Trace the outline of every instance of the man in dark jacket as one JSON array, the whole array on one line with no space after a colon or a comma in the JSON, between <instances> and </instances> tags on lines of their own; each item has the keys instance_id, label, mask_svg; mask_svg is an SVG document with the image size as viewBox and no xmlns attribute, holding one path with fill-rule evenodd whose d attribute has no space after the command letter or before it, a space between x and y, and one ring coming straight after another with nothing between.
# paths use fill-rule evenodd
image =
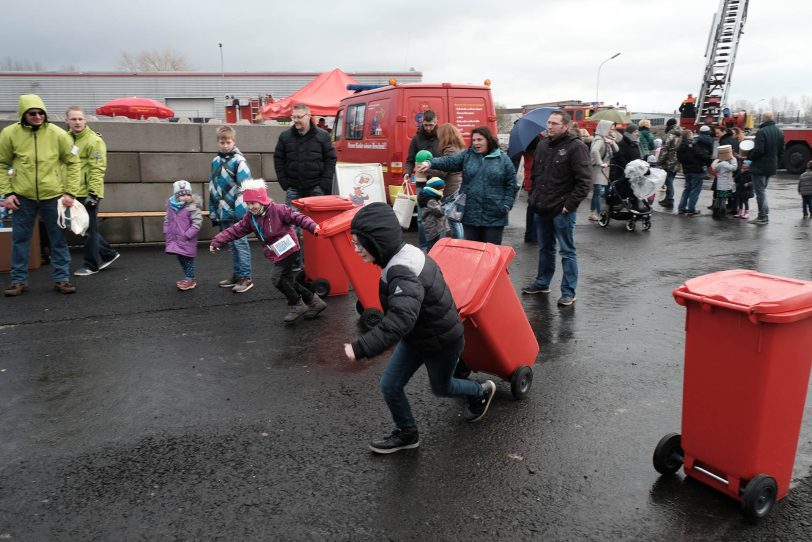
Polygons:
<instances>
[{"instance_id":1,"label":"man in dark jacket","mask_svg":"<svg viewBox=\"0 0 812 542\"><path fill-rule=\"evenodd\" d=\"M532 176L532 186L529 201L539 216L539 260L537 276L532 284L521 291L527 294L548 293L556 265L556 242L561 256L563 273L559 306L569 306L574 302L579 272L573 234L578 204L589 194L591 186L591 161L588 148L579 138L572 135L569 130L571 121L569 114L563 111L555 111L550 114L547 124L547 137L541 140L536 150Z\"/></svg>"},{"instance_id":2,"label":"man in dark jacket","mask_svg":"<svg viewBox=\"0 0 812 542\"><path fill-rule=\"evenodd\" d=\"M758 208L758 215L756 219L749 222L758 225L765 225L769 223L769 210L766 192L769 178L776 173L778 167L782 160L784 148L784 133L775 125L773 112L768 111L762 114L759 129L755 136L754 147L748 156L751 161L750 167Z\"/></svg>"},{"instance_id":3,"label":"man in dark jacket","mask_svg":"<svg viewBox=\"0 0 812 542\"><path fill-rule=\"evenodd\" d=\"M436 113L430 109L423 112L418 129L410 142L405 165L404 181L410 181L411 175L414 171L416 154L422 150L428 150L434 158L439 156L443 149L438 149L437 120ZM421 249L428 251L428 245L422 223L422 209L418 207L417 223L418 227L418 242ZM438 170L429 169L425 174L426 178L438 177L442 179L446 179L446 173ZM426 183L417 183L415 188L418 195Z\"/></svg>"},{"instance_id":4,"label":"man in dark jacket","mask_svg":"<svg viewBox=\"0 0 812 542\"><path fill-rule=\"evenodd\" d=\"M686 130L682 137L682 141L677 151L677 158L681 165L685 178L685 184L678 207L678 214L690 216L700 215L700 211L696 209L696 204L700 194L707 166L711 164L711 155L706 146L695 141L692 132Z\"/></svg>"},{"instance_id":5,"label":"man in dark jacket","mask_svg":"<svg viewBox=\"0 0 812 542\"><path fill-rule=\"evenodd\" d=\"M405 165L404 176L404 180L409 181L415 167L415 157L418 151L423 150L429 150L435 158L439 156L442 149L437 148L438 143L437 128L438 121L435 112L431 110L426 110L423 114L421 124L410 142ZM430 170L426 174L426 178L436 177L445 178L444 172Z\"/></svg>"},{"instance_id":6,"label":"man in dark jacket","mask_svg":"<svg viewBox=\"0 0 812 542\"><path fill-rule=\"evenodd\" d=\"M291 206L292 200L311 196L331 194L336 160L336 154L329 135L324 131L318 128L312 120L309 107L303 104L295 104L292 113L293 126L288 130L280 134L274 153L274 164L279 183L282 189L286 191L286 205ZM301 251L298 255L294 269L301 268ZM301 245L301 230L297 227L297 233Z\"/></svg>"},{"instance_id":7,"label":"man in dark jacket","mask_svg":"<svg viewBox=\"0 0 812 542\"><path fill-rule=\"evenodd\" d=\"M402 230L392 208L379 202L367 205L358 212L351 222L352 241L356 252L363 260L382 267L379 292L385 316L377 326L344 347L346 356L351 360L373 357L396 345L380 381L381 392L393 418L396 428L388 437L370 442L370 450L383 454L419 447L419 436L404 387L420 366L425 364L433 394L442 397L468 397L468 402L462 416L468 421L475 422L485 415L497 387L490 379L481 384L474 381L454 378L454 372L464 345L464 330L449 289L437 264L419 249L403 242Z\"/></svg>"},{"instance_id":8,"label":"man in dark jacket","mask_svg":"<svg viewBox=\"0 0 812 542\"><path fill-rule=\"evenodd\" d=\"M303 104L298 104L293 107L292 117L294 125L288 130L280 134L274 153L274 163L279 183L286 192L286 204L294 199L317 195L331 194L336 160L336 154L329 136L326 132L317 128L311 117L309 107Z\"/></svg>"}]
</instances>

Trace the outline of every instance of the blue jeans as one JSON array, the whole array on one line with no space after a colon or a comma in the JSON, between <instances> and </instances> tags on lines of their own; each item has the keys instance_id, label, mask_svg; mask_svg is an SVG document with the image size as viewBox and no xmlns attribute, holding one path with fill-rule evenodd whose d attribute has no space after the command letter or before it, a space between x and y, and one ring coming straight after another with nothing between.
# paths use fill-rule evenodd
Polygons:
<instances>
[{"instance_id":1,"label":"blue jeans","mask_svg":"<svg viewBox=\"0 0 812 542\"><path fill-rule=\"evenodd\" d=\"M593 193L591 203L590 210L599 215L601 211L601 199L603 192L606 186L604 185L593 184Z\"/></svg>"},{"instance_id":2,"label":"blue jeans","mask_svg":"<svg viewBox=\"0 0 812 542\"><path fill-rule=\"evenodd\" d=\"M454 239L464 239L464 230L463 225L459 222L449 221L449 225L451 229L450 237Z\"/></svg>"},{"instance_id":3,"label":"blue jeans","mask_svg":"<svg viewBox=\"0 0 812 542\"><path fill-rule=\"evenodd\" d=\"M803 213L812 215L812 195L802 195L802 205Z\"/></svg>"},{"instance_id":4,"label":"blue jeans","mask_svg":"<svg viewBox=\"0 0 812 542\"><path fill-rule=\"evenodd\" d=\"M769 220L769 210L766 193L766 188L767 188L770 176L758 175L753 172L752 177L758 209L758 220Z\"/></svg>"},{"instance_id":5,"label":"blue jeans","mask_svg":"<svg viewBox=\"0 0 812 542\"><path fill-rule=\"evenodd\" d=\"M422 220L423 209L419 206L417 206L416 220L418 232L418 242L419 248L425 252L429 251L429 244L427 238L426 240L425 232ZM420 195L419 194L423 189L418 187L416 190L416 194Z\"/></svg>"},{"instance_id":6,"label":"blue jeans","mask_svg":"<svg viewBox=\"0 0 812 542\"><path fill-rule=\"evenodd\" d=\"M575 297L579 273L576 250L574 243L574 228L576 220L576 212L570 212L566 214L561 213L550 219L539 217L539 259L537 276L534 283L535 286L549 287L556 268L556 243L561 256L563 273L561 285L561 296Z\"/></svg>"},{"instance_id":7,"label":"blue jeans","mask_svg":"<svg viewBox=\"0 0 812 542\"><path fill-rule=\"evenodd\" d=\"M538 216L533 208L529 203L526 210L526 218L525 227L524 242L531 243L537 242L538 238Z\"/></svg>"},{"instance_id":8,"label":"blue jeans","mask_svg":"<svg viewBox=\"0 0 812 542\"><path fill-rule=\"evenodd\" d=\"M424 355L401 339L395 348L381 377L380 386L381 392L397 428L402 429L415 427L416 425L404 388L418 368L425 364L433 395L440 397L457 397L462 396L472 398L480 397L483 393L483 388L479 383L469 380L453 378L453 375L461 352L457 351Z\"/></svg>"},{"instance_id":9,"label":"blue jeans","mask_svg":"<svg viewBox=\"0 0 812 542\"><path fill-rule=\"evenodd\" d=\"M664 199L661 201L668 203L673 203L675 193L674 186L673 182L676 176L676 171L667 171L666 180L665 178L666 193Z\"/></svg>"},{"instance_id":10,"label":"blue jeans","mask_svg":"<svg viewBox=\"0 0 812 542\"><path fill-rule=\"evenodd\" d=\"M52 277L55 282L68 281L71 257L65 237L64 230L57 225L58 210L57 206L59 198L36 201L18 195L19 209L12 213L12 256L11 279L12 283L27 283L30 246L38 210L42 222L46 229L51 251L51 262L54 268Z\"/></svg>"},{"instance_id":11,"label":"blue jeans","mask_svg":"<svg viewBox=\"0 0 812 542\"><path fill-rule=\"evenodd\" d=\"M117 252L101 235L99 232L97 215L98 211L98 205L92 206L86 204L86 198L79 198L84 205L89 217L89 225L84 242L84 267L94 271L98 271L101 264L109 261L115 257Z\"/></svg>"},{"instance_id":12,"label":"blue jeans","mask_svg":"<svg viewBox=\"0 0 812 542\"><path fill-rule=\"evenodd\" d=\"M702 187L704 173L685 173L685 184L678 207L678 211L693 212L696 210L696 206Z\"/></svg>"},{"instance_id":13,"label":"blue jeans","mask_svg":"<svg viewBox=\"0 0 812 542\"><path fill-rule=\"evenodd\" d=\"M320 186L315 186L308 189L301 189L294 187L289 187L286 191L286 205L295 210L300 211L290 203L296 199L307 197L325 195ZM302 268L302 258L303 251L299 250L293 255L295 259L294 264L294 268ZM295 228L300 247L303 247L301 228L297 227Z\"/></svg>"},{"instance_id":14,"label":"blue jeans","mask_svg":"<svg viewBox=\"0 0 812 542\"><path fill-rule=\"evenodd\" d=\"M252 272L250 247L247 237L243 237L232 242L228 243L229 248L232 258L232 276L239 278L252 278ZM220 221L220 232L234 225L235 221Z\"/></svg>"}]
</instances>

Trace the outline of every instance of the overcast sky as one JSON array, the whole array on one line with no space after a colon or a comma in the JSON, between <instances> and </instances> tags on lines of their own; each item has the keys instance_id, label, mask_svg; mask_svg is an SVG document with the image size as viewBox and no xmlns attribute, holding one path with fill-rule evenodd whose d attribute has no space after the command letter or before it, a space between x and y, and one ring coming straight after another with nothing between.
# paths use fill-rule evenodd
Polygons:
<instances>
[{"instance_id":1,"label":"overcast sky","mask_svg":"<svg viewBox=\"0 0 812 542\"><path fill-rule=\"evenodd\" d=\"M496 101L510 107L561 99L595 100L599 63L618 52L622 54L602 66L598 98L602 101L627 105L632 111L667 112L675 109L688 92L698 94L704 69L707 37L718 0L511 0L492 1L392 0L341 2L333 0L273 1L232 0L158 1L46 0L44 9L10 11L0 34L0 56L41 63L50 72L72 65L84 71L113 71L121 52L171 48L186 57L195 70L221 72L219 41L222 45L226 72L326 71L338 67L345 71L423 71L423 81L479 84L490 78ZM762 106L772 97L785 96L798 102L803 95L812 96L809 40L812 0L752 0L737 56L728 103L743 99Z\"/></svg>"}]
</instances>

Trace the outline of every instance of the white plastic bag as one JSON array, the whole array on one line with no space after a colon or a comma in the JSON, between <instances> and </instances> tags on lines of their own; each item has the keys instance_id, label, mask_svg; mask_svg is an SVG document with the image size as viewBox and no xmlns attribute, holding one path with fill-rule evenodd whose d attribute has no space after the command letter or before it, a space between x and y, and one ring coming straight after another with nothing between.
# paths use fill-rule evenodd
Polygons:
<instances>
[{"instance_id":1,"label":"white plastic bag","mask_svg":"<svg viewBox=\"0 0 812 542\"><path fill-rule=\"evenodd\" d=\"M393 205L393 209L402 228L407 229L409 228L416 204L416 197L412 192L409 182L404 182L403 186L400 192L398 192Z\"/></svg>"},{"instance_id":2,"label":"white plastic bag","mask_svg":"<svg viewBox=\"0 0 812 542\"><path fill-rule=\"evenodd\" d=\"M66 207L62 202L62 197L58 202L58 213L57 224L64 229L70 229L75 235L83 236L89 227L89 216L83 204L78 200L74 200L74 205L70 207Z\"/></svg>"}]
</instances>

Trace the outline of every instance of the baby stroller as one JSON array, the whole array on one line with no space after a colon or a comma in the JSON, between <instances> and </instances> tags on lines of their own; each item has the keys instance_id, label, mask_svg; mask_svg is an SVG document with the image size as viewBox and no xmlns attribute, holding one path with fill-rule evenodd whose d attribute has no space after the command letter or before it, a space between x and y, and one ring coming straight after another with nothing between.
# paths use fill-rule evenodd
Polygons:
<instances>
[{"instance_id":1,"label":"baby stroller","mask_svg":"<svg viewBox=\"0 0 812 542\"><path fill-rule=\"evenodd\" d=\"M610 182L604 195L606 207L601 213L598 222L601 227L608 227L611 220L626 221L626 231L635 231L638 220L642 225L642 231L648 231L651 227L651 206L654 196L665 181L666 172L639 159L629 162L625 167L622 178Z\"/></svg>"}]
</instances>

